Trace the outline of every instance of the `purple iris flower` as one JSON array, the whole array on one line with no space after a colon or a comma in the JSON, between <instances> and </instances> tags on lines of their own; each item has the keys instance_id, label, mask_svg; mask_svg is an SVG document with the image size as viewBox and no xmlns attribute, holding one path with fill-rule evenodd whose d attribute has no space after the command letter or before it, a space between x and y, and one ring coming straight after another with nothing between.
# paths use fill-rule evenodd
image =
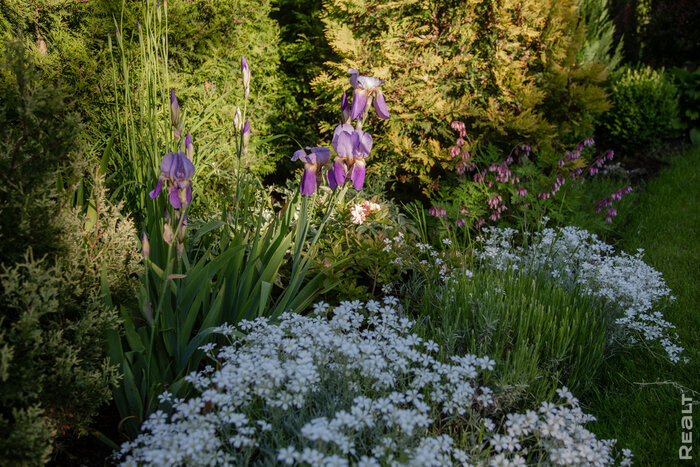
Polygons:
<instances>
[{"instance_id":1,"label":"purple iris flower","mask_svg":"<svg viewBox=\"0 0 700 467\"><path fill-rule=\"evenodd\" d=\"M370 134L354 128L348 124L341 124L336 127L332 141L332 145L337 154L334 162L334 166L333 170L336 184L339 186L345 183L348 178L348 170L349 176L357 190L362 189L365 173L365 163L364 159L368 156L372 148L373 140Z\"/></svg>"},{"instance_id":2,"label":"purple iris flower","mask_svg":"<svg viewBox=\"0 0 700 467\"><path fill-rule=\"evenodd\" d=\"M337 155L334 161L334 177L337 185L339 186L344 184L346 180L346 168L352 165L354 149L353 140L353 136L355 129L349 124L340 124L335 128L332 140L332 145Z\"/></svg>"},{"instance_id":3,"label":"purple iris flower","mask_svg":"<svg viewBox=\"0 0 700 467\"><path fill-rule=\"evenodd\" d=\"M331 154L329 149L322 147L306 147L306 150L302 149L296 151L291 160L295 161L299 160L305 163L300 191L302 195L312 195L316 190L317 186L321 181L320 171L321 167L329 163ZM307 151L310 151L308 155Z\"/></svg>"},{"instance_id":4,"label":"purple iris flower","mask_svg":"<svg viewBox=\"0 0 700 467\"><path fill-rule=\"evenodd\" d=\"M172 152L166 154L163 158L160 165L161 174L156 188L149 193L150 199L155 199L159 195L162 190L164 183L167 179L169 188L169 201L172 206L177 209L181 208L183 203L190 204L192 199L192 188L191 183L195 170L194 166L184 152Z\"/></svg>"},{"instance_id":5,"label":"purple iris flower","mask_svg":"<svg viewBox=\"0 0 700 467\"><path fill-rule=\"evenodd\" d=\"M351 116L352 119L360 118L363 114L367 105L368 99L372 101L378 116L383 119L389 119L389 113L382 91L378 87L386 81L372 77L364 76L360 76L358 70L352 68L347 71L350 75L350 83L354 89Z\"/></svg>"}]
</instances>

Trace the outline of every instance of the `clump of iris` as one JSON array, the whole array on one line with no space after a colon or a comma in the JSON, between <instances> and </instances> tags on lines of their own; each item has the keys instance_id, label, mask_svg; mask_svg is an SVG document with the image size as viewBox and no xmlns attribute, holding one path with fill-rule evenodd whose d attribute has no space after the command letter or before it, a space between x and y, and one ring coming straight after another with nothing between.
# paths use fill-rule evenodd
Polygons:
<instances>
[{"instance_id":1,"label":"clump of iris","mask_svg":"<svg viewBox=\"0 0 700 467\"><path fill-rule=\"evenodd\" d=\"M383 119L389 119L389 112L380 87L385 81L372 77L360 76L358 70L349 69L350 83L353 89L352 108L344 91L341 100L341 123L335 128L331 144L336 155L331 164L331 150L324 147L310 147L296 151L292 157L292 161L301 161L305 164L300 189L301 194L308 196L314 194L324 179L331 190L351 181L355 189L359 191L364 187L366 163L365 159L369 156L373 143L373 137L361 129L368 114L368 110L373 106L377 115ZM352 119L357 121L355 127L351 124Z\"/></svg>"}]
</instances>

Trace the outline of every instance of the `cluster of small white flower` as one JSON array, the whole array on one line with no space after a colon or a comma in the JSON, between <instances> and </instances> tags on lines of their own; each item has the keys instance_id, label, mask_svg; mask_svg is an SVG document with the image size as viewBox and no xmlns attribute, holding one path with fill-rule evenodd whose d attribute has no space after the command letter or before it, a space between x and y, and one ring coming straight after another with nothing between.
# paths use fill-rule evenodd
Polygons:
<instances>
[{"instance_id":1,"label":"cluster of small white flower","mask_svg":"<svg viewBox=\"0 0 700 467\"><path fill-rule=\"evenodd\" d=\"M448 364L433 357L439 346L411 332L412 323L395 312L396 299L389 297L383 302L346 302L335 308L331 320L321 316L282 315L279 325L269 324L263 319L220 327L217 331L229 337L233 344L220 348L215 356L221 369L207 368L186 378L201 394L188 400L174 399L165 392L160 401L171 401L174 412L169 417L159 410L143 423L143 434L121 446L122 465L235 465L255 460L265 463L324 465L518 465L530 454L546 463L607 465L613 463L612 441L600 441L582 426L592 418L583 414L573 396L566 390L560 391L564 404L542 404L539 413L510 414L500 434L495 432L495 423L482 416L493 405L491 389L475 383L483 372L492 370L496 362L487 357L454 356ZM446 434L436 435L433 428L459 415L461 431L468 431L459 443ZM325 316L328 306L320 303L314 308Z\"/></svg>"},{"instance_id":2,"label":"cluster of small white flower","mask_svg":"<svg viewBox=\"0 0 700 467\"><path fill-rule=\"evenodd\" d=\"M384 239L385 246L382 251L388 252L392 251L394 248L398 248L402 246L404 242L404 235L400 230L393 239L389 238Z\"/></svg>"},{"instance_id":3,"label":"cluster of small white flower","mask_svg":"<svg viewBox=\"0 0 700 467\"><path fill-rule=\"evenodd\" d=\"M446 283L455 277L456 273L454 269L450 267L448 263L444 258L445 254L437 251L429 244L417 243L416 246L420 253L424 253L428 255L429 259L421 259L418 264L430 275L433 275L430 273L436 273L438 278L442 283ZM443 242L446 246L452 245L448 239L444 239Z\"/></svg>"},{"instance_id":4,"label":"cluster of small white flower","mask_svg":"<svg viewBox=\"0 0 700 467\"><path fill-rule=\"evenodd\" d=\"M665 298L674 299L660 272L645 263L642 258L642 249L634 255L623 253L616 255L613 247L599 240L596 235L575 227L565 227L557 229L546 228L529 239L527 247L516 246L514 240L516 230L494 228L484 229L485 234L478 239L482 246L474 253L477 258L498 269L524 269L542 271L565 285L579 287L582 292L604 299L618 306L623 316L616 320L621 329L627 330L626 337L633 340L638 331L648 341L658 341L665 349L671 361L677 362L683 349L674 342L677 338L672 324L665 320L661 312L654 310Z\"/></svg>"}]
</instances>

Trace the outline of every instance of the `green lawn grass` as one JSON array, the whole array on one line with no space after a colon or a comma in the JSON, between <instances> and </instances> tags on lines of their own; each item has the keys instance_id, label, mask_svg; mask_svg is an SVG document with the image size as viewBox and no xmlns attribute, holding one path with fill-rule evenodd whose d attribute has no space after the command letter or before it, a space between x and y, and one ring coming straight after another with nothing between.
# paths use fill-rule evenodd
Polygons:
<instances>
[{"instance_id":1,"label":"green lawn grass","mask_svg":"<svg viewBox=\"0 0 700 467\"><path fill-rule=\"evenodd\" d=\"M670 164L644 187L620 242L620 247L630 253L641 247L645 250L645 261L663 273L665 280L677 299L663 310L666 319L676 325L680 343L686 350L684 354L690 362L673 364L664 359L659 351L657 356L644 349L622 353L607 361L602 370L595 390L585 398L585 409L599 420L591 426L593 431L602 438L617 438L619 447L633 449L635 456L635 465L669 466L674 465L700 465L700 289L697 282L700 276L700 147L696 147L670 157ZM679 448L681 444L682 393L694 400L692 460L679 461Z\"/></svg>"}]
</instances>

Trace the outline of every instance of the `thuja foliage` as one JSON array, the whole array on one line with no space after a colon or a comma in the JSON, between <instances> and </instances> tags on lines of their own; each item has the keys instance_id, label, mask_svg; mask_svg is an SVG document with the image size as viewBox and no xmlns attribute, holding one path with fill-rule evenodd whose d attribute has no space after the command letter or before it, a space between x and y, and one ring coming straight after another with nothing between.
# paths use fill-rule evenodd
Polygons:
<instances>
[{"instance_id":1,"label":"thuja foliage","mask_svg":"<svg viewBox=\"0 0 700 467\"><path fill-rule=\"evenodd\" d=\"M615 26L609 13L608 0L579 0L578 5L580 16L585 25L585 41L579 53L579 58L585 62L598 62L607 63L610 71L614 70L620 63L623 57L623 40L615 40Z\"/></svg>"},{"instance_id":2,"label":"thuja foliage","mask_svg":"<svg viewBox=\"0 0 700 467\"><path fill-rule=\"evenodd\" d=\"M5 263L21 259L27 247L31 245L36 255L40 256L52 250L56 242L56 228L50 221L57 211L54 199L55 179L52 175L59 165L67 163L67 155L76 148L80 122L76 114L69 111L69 107L62 94L55 89L40 84L39 72L20 41L7 42L0 61L0 176L2 180L0 186L0 239L3 243L13 247L0 249L0 262Z\"/></svg>"},{"instance_id":3,"label":"thuja foliage","mask_svg":"<svg viewBox=\"0 0 700 467\"><path fill-rule=\"evenodd\" d=\"M0 465L39 465L48 461L55 448L68 437L84 434L100 406L111 399L110 387L118 378L114 368L107 363L104 347L104 332L117 326L115 312L104 307L98 290L101 280L109 282L122 300L132 294L129 276L134 270L135 236L131 222L122 218L118 208L107 203L99 177L84 210L80 204L73 209L71 201L75 185L68 182L88 175L77 160L81 147L76 137L79 127L77 117L67 112L62 91L42 83L21 41L8 42L6 56L2 63L0 107L1 174L2 178L0 211L2 242L12 248L4 248L0 260L0 408Z\"/></svg>"},{"instance_id":4,"label":"thuja foliage","mask_svg":"<svg viewBox=\"0 0 700 467\"><path fill-rule=\"evenodd\" d=\"M277 131L294 140L294 149L304 145L300 143L318 145L319 139L317 128L318 117L315 111L319 106L311 86L312 79L323 70L324 62L337 58L324 36L324 25L321 19L322 0L275 0L272 16L279 23L281 40L279 47L281 62L280 70L284 73L285 87L293 97L284 103L283 111L284 119L276 126ZM282 181L288 174L288 170L278 170L275 175L276 179ZM291 162L287 162L287 167L292 168Z\"/></svg>"},{"instance_id":5,"label":"thuja foliage","mask_svg":"<svg viewBox=\"0 0 700 467\"><path fill-rule=\"evenodd\" d=\"M344 89L347 69L356 68L363 74L385 80L384 89L393 118L374 127L373 131L384 133L380 150L389 166L399 168L399 175L417 175L425 185L433 180L429 174L449 160L448 144L450 121L459 119L467 123L468 132L482 141L513 144L525 141L548 147L590 136L592 117L609 108L601 83L606 77L605 64L578 62L578 52L584 40L584 30L573 1L522 1L419 2L400 0L393 2L327 0L325 5L326 38L341 59L327 63L328 69L314 79L313 86L319 96L329 97Z\"/></svg>"}]
</instances>

